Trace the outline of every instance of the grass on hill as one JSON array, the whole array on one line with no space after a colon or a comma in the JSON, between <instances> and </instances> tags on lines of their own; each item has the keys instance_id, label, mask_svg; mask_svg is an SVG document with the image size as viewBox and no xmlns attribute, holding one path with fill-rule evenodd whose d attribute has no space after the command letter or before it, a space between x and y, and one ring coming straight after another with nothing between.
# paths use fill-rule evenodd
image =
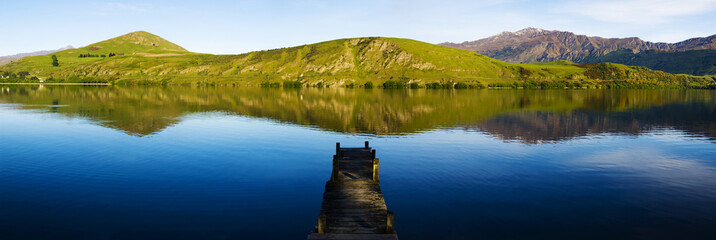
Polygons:
<instances>
[{"instance_id":1,"label":"grass on hill","mask_svg":"<svg viewBox=\"0 0 716 240\"><path fill-rule=\"evenodd\" d=\"M29 77L35 77L39 80L53 82L112 82L116 84L177 84L258 85L265 83L274 86L290 81L312 86L365 86L369 82L378 86L400 82L399 86L412 87L439 86L468 87L475 86L545 88L602 86L626 87L642 84L652 87L688 87L713 85L713 78L669 74L640 67L633 67L617 64L592 64L582 65L564 61L545 63L515 64L502 62L470 51L440 46L408 39L374 37L341 39L294 47L260 51L237 55L216 55L192 53L155 35L145 32L135 32L90 45L86 47L53 53L58 58L59 66L52 66L51 55L28 57L0 67L1 74L8 75L27 71ZM100 55L100 57L80 57L80 54ZM110 52L117 55L109 57Z\"/></svg>"}]
</instances>

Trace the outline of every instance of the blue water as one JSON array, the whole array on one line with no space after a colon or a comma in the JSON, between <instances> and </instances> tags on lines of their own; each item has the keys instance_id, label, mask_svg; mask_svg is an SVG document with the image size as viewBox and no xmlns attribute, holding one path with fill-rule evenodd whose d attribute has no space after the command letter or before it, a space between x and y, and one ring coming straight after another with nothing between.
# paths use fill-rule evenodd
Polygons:
<instances>
[{"instance_id":1,"label":"blue water","mask_svg":"<svg viewBox=\"0 0 716 240\"><path fill-rule=\"evenodd\" d=\"M138 135L107 127L100 122L81 116L70 116L40 109L24 109L21 103L0 103L0 239L304 239L313 228L320 209L325 182L330 177L332 156L336 144L362 146L363 141L370 141L381 161L381 185L388 208L395 212L395 227L400 239L716 239L716 145L710 136L699 135L669 126L652 126L636 134L596 132L559 141L539 142L508 139L475 127L447 126L408 134L382 135L330 131L317 127L217 111L186 113L176 123L150 135Z\"/></svg>"}]
</instances>

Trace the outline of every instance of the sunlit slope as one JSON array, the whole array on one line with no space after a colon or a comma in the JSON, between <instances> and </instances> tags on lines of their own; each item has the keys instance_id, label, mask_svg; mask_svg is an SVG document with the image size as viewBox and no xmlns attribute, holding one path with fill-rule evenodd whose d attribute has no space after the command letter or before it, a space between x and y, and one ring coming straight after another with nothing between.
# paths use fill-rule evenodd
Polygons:
<instances>
[{"instance_id":1,"label":"sunlit slope","mask_svg":"<svg viewBox=\"0 0 716 240\"><path fill-rule=\"evenodd\" d=\"M53 67L50 55L25 58L1 67L0 71L11 72L26 71L42 80L90 78L108 81L173 83L258 84L262 82L301 81L305 84L324 83L338 85L353 83L361 84L370 81L376 84L391 80L423 84L434 82L463 82L486 85L497 83L510 83L532 81L567 81L580 82L590 80L636 80L638 82L681 84L690 81L703 81L689 76L679 76L643 68L614 64L580 65L565 61L546 63L522 64L505 63L471 51L456 49L408 39L373 37L335 40L288 48L260 51L237 55L216 55L192 53L155 35L144 32L136 32L80 48L56 53L60 66ZM105 57L80 57L80 54L108 55ZM116 53L118 56L108 57L109 53Z\"/></svg>"},{"instance_id":2,"label":"sunlit slope","mask_svg":"<svg viewBox=\"0 0 716 240\"><path fill-rule=\"evenodd\" d=\"M48 77L53 76L60 77L79 76L83 77L90 76L106 76L106 73L101 73L87 74L82 71L77 71L84 69L89 65L98 65L116 62L111 60L143 57L147 58L151 57L174 56L192 54L185 49L156 35L142 31L137 31L80 48L64 50L51 54L41 56L25 57L2 67L2 70L16 72L27 71L32 75L40 77ZM52 54L58 58L59 66L52 66ZM91 55L91 57L80 57L80 55ZM116 56L109 57L110 53Z\"/></svg>"},{"instance_id":3,"label":"sunlit slope","mask_svg":"<svg viewBox=\"0 0 716 240\"><path fill-rule=\"evenodd\" d=\"M208 76L234 76L255 81L300 80L310 84L324 81L329 84L362 83L369 81L381 83L389 80L424 83L442 81L486 83L522 80L524 69L529 69L535 78L543 80L567 79L583 73L585 69L569 62L539 65L535 64L525 64L521 65L506 63L469 51L445 47L408 39L372 37L362 38L342 39L295 47L254 52L238 55L207 58L205 62L186 70L195 72L203 69Z\"/></svg>"},{"instance_id":4,"label":"sunlit slope","mask_svg":"<svg viewBox=\"0 0 716 240\"><path fill-rule=\"evenodd\" d=\"M200 78L208 76L242 78L249 79L292 80L303 79L320 81L319 80L404 79L458 80L463 79L495 79L516 77L515 70L503 63L470 51L449 48L407 39L373 38L342 39L295 47L254 52L238 55L210 55L188 54L182 48L168 42L157 46L172 46L169 48L152 46L150 41L128 41L123 39L131 34L94 44L84 48L56 53L61 67L52 67L50 56L40 56L17 61L4 69L13 71L28 71L41 77L62 77L79 76L125 78L158 77ZM132 53L113 57L99 58L79 58L79 53L101 54L107 54L111 52Z\"/></svg>"},{"instance_id":5,"label":"sunlit slope","mask_svg":"<svg viewBox=\"0 0 716 240\"><path fill-rule=\"evenodd\" d=\"M235 67L232 72L241 75L257 75L276 76L287 79L316 78L323 78L329 80L340 80L344 78L377 80L384 79L429 79L433 80L484 79L496 79L514 76L514 71L500 62L473 52L447 48L431 44L408 39L382 38L365 38L343 39L296 47L255 52L231 57L225 60Z\"/></svg>"}]
</instances>

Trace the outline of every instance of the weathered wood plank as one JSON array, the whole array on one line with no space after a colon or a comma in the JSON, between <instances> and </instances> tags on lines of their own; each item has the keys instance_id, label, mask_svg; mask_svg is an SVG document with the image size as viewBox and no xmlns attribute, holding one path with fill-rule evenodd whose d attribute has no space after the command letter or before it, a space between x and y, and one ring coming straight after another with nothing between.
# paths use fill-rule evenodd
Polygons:
<instances>
[{"instance_id":1,"label":"weathered wood plank","mask_svg":"<svg viewBox=\"0 0 716 240\"><path fill-rule=\"evenodd\" d=\"M377 179L378 167L378 160L374 159L375 153L366 142L364 148L342 148L338 142L336 146L336 154L334 158L332 177L326 184L319 221L322 225L319 232L317 225L317 230L308 235L308 239L397 239L397 235L392 230L392 215L388 214L387 208Z\"/></svg>"},{"instance_id":2,"label":"weathered wood plank","mask_svg":"<svg viewBox=\"0 0 716 240\"><path fill-rule=\"evenodd\" d=\"M398 238L393 234L324 234L310 233L308 239L309 240L326 240L330 239L341 240L394 240Z\"/></svg>"}]
</instances>

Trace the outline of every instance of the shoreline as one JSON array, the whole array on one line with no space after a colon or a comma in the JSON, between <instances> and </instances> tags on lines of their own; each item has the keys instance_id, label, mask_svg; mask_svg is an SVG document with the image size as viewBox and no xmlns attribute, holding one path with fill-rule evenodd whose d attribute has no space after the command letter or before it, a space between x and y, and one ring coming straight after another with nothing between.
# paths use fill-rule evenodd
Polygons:
<instances>
[{"instance_id":1,"label":"shoreline","mask_svg":"<svg viewBox=\"0 0 716 240\"><path fill-rule=\"evenodd\" d=\"M6 83L0 82L0 85L96 85L109 86L113 84L109 83Z\"/></svg>"},{"instance_id":2,"label":"shoreline","mask_svg":"<svg viewBox=\"0 0 716 240\"><path fill-rule=\"evenodd\" d=\"M339 86L330 86L318 87L314 85L307 85L298 87L270 86L251 84L244 84L240 85L232 84L168 84L151 84L147 85L139 84L140 85L130 84L96 83L46 83L32 82L16 83L0 82L0 85L57 85L80 86L117 86L121 87L128 86L189 86L212 87L255 87L275 89L275 88L288 89L313 88L335 88L358 89L385 89L389 90L408 89L456 89L454 90L471 89L500 90L518 89L535 90L557 90L562 89L566 90L589 89L716 89L713 85L703 86L704 87L690 86L667 85L661 86L655 86L647 84L628 86L615 86L603 85L562 87L544 87L540 86L527 88L522 86L514 87L505 86L467 87L442 87L434 88L422 86L415 88L405 86L396 88L388 87L377 87L365 88L358 85L357 87Z\"/></svg>"}]
</instances>

